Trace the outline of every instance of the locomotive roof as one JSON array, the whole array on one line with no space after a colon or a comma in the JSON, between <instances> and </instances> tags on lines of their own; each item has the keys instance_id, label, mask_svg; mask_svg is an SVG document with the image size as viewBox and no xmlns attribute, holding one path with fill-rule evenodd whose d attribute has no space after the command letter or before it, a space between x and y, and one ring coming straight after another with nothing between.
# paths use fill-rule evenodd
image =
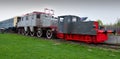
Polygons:
<instances>
[{"instance_id":1,"label":"locomotive roof","mask_svg":"<svg viewBox=\"0 0 120 59\"><path fill-rule=\"evenodd\" d=\"M60 17L71 16L75 17L79 17L80 18L79 16L73 15L63 15L61 16L57 16Z\"/></svg>"},{"instance_id":2,"label":"locomotive roof","mask_svg":"<svg viewBox=\"0 0 120 59\"><path fill-rule=\"evenodd\" d=\"M83 21L87 19L89 17L81 17L74 15L64 15L60 16L57 17L64 17L69 16L81 18L79 19Z\"/></svg>"},{"instance_id":3,"label":"locomotive roof","mask_svg":"<svg viewBox=\"0 0 120 59\"><path fill-rule=\"evenodd\" d=\"M33 13L29 13L25 14L25 15L34 14L34 13L37 14L49 14L50 16L50 13L41 12L35 11L31 12ZM24 16L24 15L23 15L23 16Z\"/></svg>"}]
</instances>

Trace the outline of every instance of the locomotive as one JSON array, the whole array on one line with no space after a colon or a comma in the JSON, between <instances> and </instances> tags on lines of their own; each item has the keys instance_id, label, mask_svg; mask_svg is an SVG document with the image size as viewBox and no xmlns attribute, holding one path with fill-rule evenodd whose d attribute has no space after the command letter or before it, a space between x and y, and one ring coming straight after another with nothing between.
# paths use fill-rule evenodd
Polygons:
<instances>
[{"instance_id":1,"label":"locomotive","mask_svg":"<svg viewBox=\"0 0 120 59\"><path fill-rule=\"evenodd\" d=\"M47 14L43 12L32 12L34 13L30 13L25 15L20 18L22 19L19 19L17 25L18 33L20 33L24 35L29 35L34 36L36 33L37 37L41 37L44 33L45 34L47 38L52 38L53 34L55 34L57 25L55 22L58 22L54 19L56 18L50 14Z\"/></svg>"},{"instance_id":2,"label":"locomotive","mask_svg":"<svg viewBox=\"0 0 120 59\"><path fill-rule=\"evenodd\" d=\"M54 38L52 37L56 37L60 39L71 40L80 41L88 43L101 43L107 40L108 38L108 33L112 33L114 31L109 30L105 30L105 29L100 27L98 22L96 21L86 21L87 17L81 17L73 15L64 15L56 17L52 16L54 15L49 13L44 12L40 12L34 11L36 12L29 13L25 15L18 17L17 19L15 28L16 28L18 33L20 34L33 36L37 35L35 36L40 37L44 35L49 39Z\"/></svg>"}]
</instances>

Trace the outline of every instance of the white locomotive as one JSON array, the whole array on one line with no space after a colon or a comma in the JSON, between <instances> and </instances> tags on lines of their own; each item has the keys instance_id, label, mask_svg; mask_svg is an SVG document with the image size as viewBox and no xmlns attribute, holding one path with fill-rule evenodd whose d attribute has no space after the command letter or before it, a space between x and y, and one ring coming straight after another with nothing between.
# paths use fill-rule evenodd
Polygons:
<instances>
[{"instance_id":1,"label":"white locomotive","mask_svg":"<svg viewBox=\"0 0 120 59\"><path fill-rule=\"evenodd\" d=\"M30 33L31 36L38 35L36 36L41 37L43 34L44 32L47 38L52 38L55 30L57 25L56 23L57 23L54 16L52 15L54 14L43 12L35 12L37 11L30 13L25 15L20 18L22 19L19 19L17 25L18 33L20 33L24 35L29 35Z\"/></svg>"}]
</instances>

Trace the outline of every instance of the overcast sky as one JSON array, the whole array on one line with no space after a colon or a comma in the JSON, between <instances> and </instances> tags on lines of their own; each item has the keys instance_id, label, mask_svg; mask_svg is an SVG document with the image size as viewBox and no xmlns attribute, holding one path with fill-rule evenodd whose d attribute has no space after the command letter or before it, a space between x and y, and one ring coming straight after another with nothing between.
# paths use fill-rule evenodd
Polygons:
<instances>
[{"instance_id":1,"label":"overcast sky","mask_svg":"<svg viewBox=\"0 0 120 59\"><path fill-rule=\"evenodd\" d=\"M55 10L55 16L70 14L71 15L76 15L82 17L87 16L88 18L88 20L95 20L100 19L102 20L104 24L108 24L113 23L117 20L116 19L120 17L120 0L0 0L0 21L16 16L18 16L28 13L35 11L43 11L45 7L46 8L49 8Z\"/></svg>"}]
</instances>

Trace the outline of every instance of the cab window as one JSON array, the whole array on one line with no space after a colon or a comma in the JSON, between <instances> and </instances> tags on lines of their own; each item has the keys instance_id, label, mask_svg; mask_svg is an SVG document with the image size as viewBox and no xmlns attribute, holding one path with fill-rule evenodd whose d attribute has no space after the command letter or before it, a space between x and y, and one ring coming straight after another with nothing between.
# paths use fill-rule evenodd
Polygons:
<instances>
[{"instance_id":1,"label":"cab window","mask_svg":"<svg viewBox=\"0 0 120 59\"><path fill-rule=\"evenodd\" d=\"M77 20L76 16L75 18L74 16L72 19L72 22L76 22Z\"/></svg>"},{"instance_id":2,"label":"cab window","mask_svg":"<svg viewBox=\"0 0 120 59\"><path fill-rule=\"evenodd\" d=\"M40 18L40 14L36 14L38 15L35 17Z\"/></svg>"},{"instance_id":3,"label":"cab window","mask_svg":"<svg viewBox=\"0 0 120 59\"><path fill-rule=\"evenodd\" d=\"M64 18L60 18L60 22L63 22Z\"/></svg>"},{"instance_id":4,"label":"cab window","mask_svg":"<svg viewBox=\"0 0 120 59\"><path fill-rule=\"evenodd\" d=\"M28 20L28 16L26 16L26 20Z\"/></svg>"}]
</instances>

